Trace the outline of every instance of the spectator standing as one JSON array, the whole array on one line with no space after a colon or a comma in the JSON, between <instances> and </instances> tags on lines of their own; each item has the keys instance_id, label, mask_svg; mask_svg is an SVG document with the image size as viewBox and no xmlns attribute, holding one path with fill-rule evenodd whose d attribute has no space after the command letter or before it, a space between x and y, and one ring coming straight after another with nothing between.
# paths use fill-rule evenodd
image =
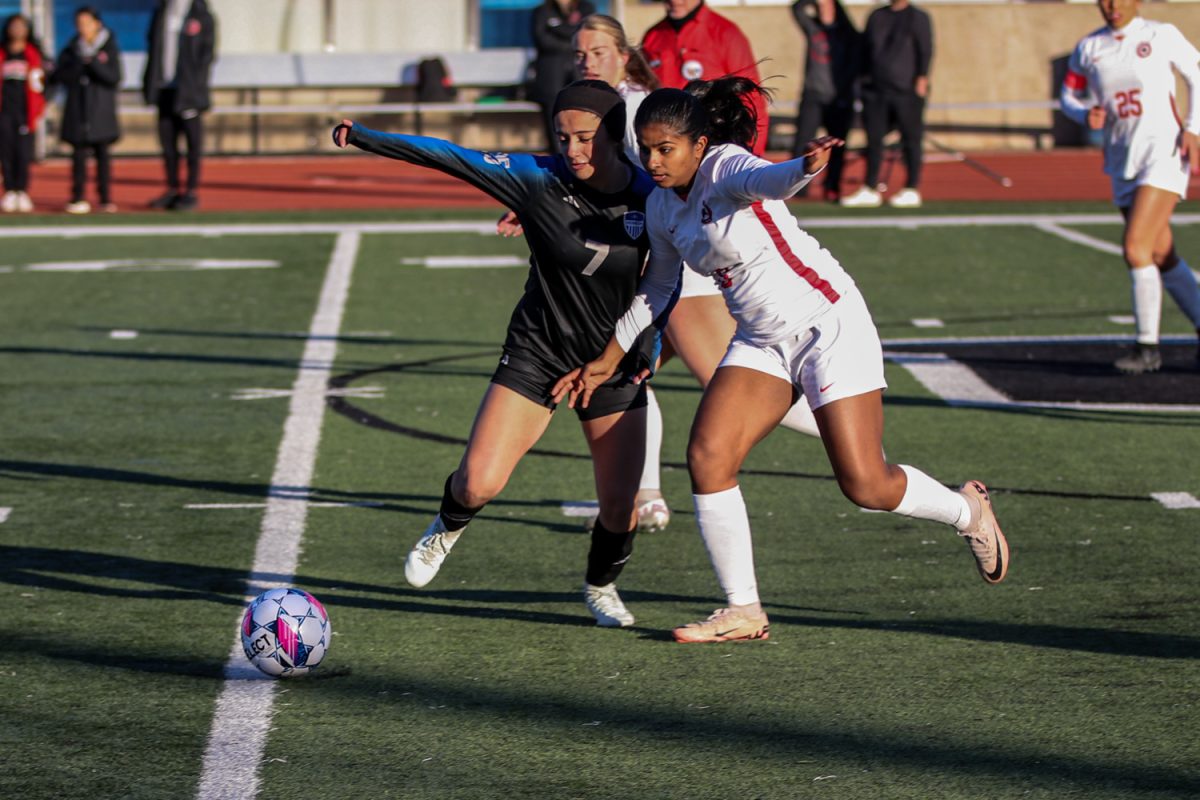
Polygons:
<instances>
[{"instance_id":1,"label":"spectator standing","mask_svg":"<svg viewBox=\"0 0 1200 800\"><path fill-rule=\"evenodd\" d=\"M27 213L34 209L28 191L30 166L33 160L34 132L44 110L45 75L42 52L37 42L32 38L30 22L25 16L17 14L6 18L3 28L3 43L0 47L0 72L3 76L0 94L0 168L3 172L4 194L0 202L0 211Z\"/></svg>"},{"instance_id":2,"label":"spectator standing","mask_svg":"<svg viewBox=\"0 0 1200 800\"><path fill-rule=\"evenodd\" d=\"M159 0L149 27L147 60L143 83L143 93L146 103L158 108L158 131L163 153L167 191L149 204L152 208L185 211L196 207L203 146L202 113L210 108L210 76L215 47L215 21L205 0ZM179 165L180 161L179 140L182 135L187 147L187 181L185 190L180 191Z\"/></svg>"},{"instance_id":3,"label":"spectator standing","mask_svg":"<svg viewBox=\"0 0 1200 800\"><path fill-rule=\"evenodd\" d=\"M95 153L97 184L101 212L116 212L111 196L111 145L121 137L116 111L117 94L122 80L121 56L115 38L104 25L97 10L90 6L83 6L74 13L77 35L73 37L59 56L57 67L53 74L53 81L65 87L66 99L61 125L61 139L73 146L72 197L65 210L73 214L87 214L93 209L85 197L88 155Z\"/></svg>"},{"instance_id":4,"label":"spectator standing","mask_svg":"<svg viewBox=\"0 0 1200 800\"><path fill-rule=\"evenodd\" d=\"M552 152L557 152L557 135L554 122L553 105L558 92L576 79L574 37L585 17L595 13L595 5L588 0L546 0L534 11L532 21L532 33L536 51L529 91L530 98L542 106L547 147Z\"/></svg>"},{"instance_id":5,"label":"spectator standing","mask_svg":"<svg viewBox=\"0 0 1200 800\"><path fill-rule=\"evenodd\" d=\"M883 154L883 140L894 123L899 128L907 175L905 187L888 199L891 206L905 208L918 208L922 201L919 191L925 106L929 88L928 76L933 54L933 31L929 15L906 0L891 0L890 4L873 12L868 19L865 31L865 79L862 87L863 121L867 136L867 172L865 184L853 194L842 199L841 204L847 207L878 207L883 202L877 187Z\"/></svg>"},{"instance_id":6,"label":"spectator standing","mask_svg":"<svg viewBox=\"0 0 1200 800\"><path fill-rule=\"evenodd\" d=\"M855 83L860 69L860 35L839 0L797 0L792 7L792 12L807 41L805 73L796 125L793 158L804 156L805 145L814 139L819 128L824 127L828 135L845 140L853 120ZM824 179L825 200L836 201L840 198L840 181L844 163L844 148L833 148Z\"/></svg>"},{"instance_id":7,"label":"spectator standing","mask_svg":"<svg viewBox=\"0 0 1200 800\"><path fill-rule=\"evenodd\" d=\"M735 23L709 9L702 0L665 0L666 16L646 33L642 45L642 52L664 88L683 88L692 80L711 80L725 76L741 76L760 83L757 63L747 38ZM752 147L755 155L761 155L767 147L769 120L765 97L756 94L751 100L757 121L756 135Z\"/></svg>"}]
</instances>

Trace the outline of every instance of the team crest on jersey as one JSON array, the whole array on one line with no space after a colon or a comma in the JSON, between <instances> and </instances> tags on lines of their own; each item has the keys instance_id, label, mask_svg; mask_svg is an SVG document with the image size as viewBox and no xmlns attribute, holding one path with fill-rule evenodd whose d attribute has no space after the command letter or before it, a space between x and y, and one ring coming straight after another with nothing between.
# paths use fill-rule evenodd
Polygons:
<instances>
[{"instance_id":1,"label":"team crest on jersey","mask_svg":"<svg viewBox=\"0 0 1200 800\"><path fill-rule=\"evenodd\" d=\"M483 160L487 163L498 166L501 166L506 169L511 169L511 162L510 157L507 153L499 152L488 152L483 154Z\"/></svg>"},{"instance_id":2,"label":"team crest on jersey","mask_svg":"<svg viewBox=\"0 0 1200 800\"><path fill-rule=\"evenodd\" d=\"M692 59L684 62L681 69L682 76L687 80L698 80L703 76L704 70L703 64L699 60Z\"/></svg>"},{"instance_id":3,"label":"team crest on jersey","mask_svg":"<svg viewBox=\"0 0 1200 800\"><path fill-rule=\"evenodd\" d=\"M1142 42L1137 45L1136 52L1137 56L1141 58L1146 58L1150 56L1152 52L1152 47L1150 42Z\"/></svg>"},{"instance_id":4,"label":"team crest on jersey","mask_svg":"<svg viewBox=\"0 0 1200 800\"><path fill-rule=\"evenodd\" d=\"M705 225L713 223L713 212L706 202L702 203L701 223Z\"/></svg>"},{"instance_id":5,"label":"team crest on jersey","mask_svg":"<svg viewBox=\"0 0 1200 800\"><path fill-rule=\"evenodd\" d=\"M627 234L631 239L638 239L643 233L645 229L645 216L643 212L637 211L626 211L623 216L624 227Z\"/></svg>"}]
</instances>

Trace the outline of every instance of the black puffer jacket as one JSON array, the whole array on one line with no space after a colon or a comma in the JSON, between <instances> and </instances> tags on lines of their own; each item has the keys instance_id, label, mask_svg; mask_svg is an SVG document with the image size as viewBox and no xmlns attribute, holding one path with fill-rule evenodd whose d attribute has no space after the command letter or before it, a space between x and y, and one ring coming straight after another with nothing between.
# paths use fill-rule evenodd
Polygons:
<instances>
[{"instance_id":1,"label":"black puffer jacket","mask_svg":"<svg viewBox=\"0 0 1200 800\"><path fill-rule=\"evenodd\" d=\"M176 77L176 92L173 111L177 114L186 110L204 111L210 108L210 74L215 52L215 21L205 0L193 0L184 22L180 36ZM160 91L168 84L163 75L163 19L166 4L165 0L159 2L153 14L149 29L146 68L143 79L143 95L148 105L157 105Z\"/></svg>"},{"instance_id":2,"label":"black puffer jacket","mask_svg":"<svg viewBox=\"0 0 1200 800\"><path fill-rule=\"evenodd\" d=\"M51 81L66 88L66 101L62 117L60 136L63 141L76 145L111 143L120 137L120 129L117 117L117 97L122 79L121 55L114 36L105 28L99 36L107 36L107 40L93 58L87 59L82 55L79 36L74 37L62 51Z\"/></svg>"}]
</instances>

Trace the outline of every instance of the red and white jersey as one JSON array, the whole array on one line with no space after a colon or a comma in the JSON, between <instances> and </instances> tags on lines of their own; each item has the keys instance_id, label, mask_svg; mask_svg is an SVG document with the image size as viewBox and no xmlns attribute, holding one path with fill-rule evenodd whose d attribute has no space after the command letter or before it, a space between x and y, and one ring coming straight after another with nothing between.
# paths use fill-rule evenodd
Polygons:
<instances>
[{"instance_id":1,"label":"red and white jersey","mask_svg":"<svg viewBox=\"0 0 1200 800\"><path fill-rule=\"evenodd\" d=\"M672 190L654 190L647 201L647 225L652 249L646 275L670 272L682 259L692 270L712 278L719 286L738 327L738 338L757 345L772 345L810 327L855 285L853 280L832 255L801 228L782 200L793 195L814 176L805 173L803 158L773 165L734 144L711 147L704 157L686 199ZM656 303L651 300L650 310L641 312L643 326L653 319ZM636 333L632 328L621 337L631 342Z\"/></svg>"},{"instance_id":2,"label":"red and white jersey","mask_svg":"<svg viewBox=\"0 0 1200 800\"><path fill-rule=\"evenodd\" d=\"M1060 98L1063 113L1085 126L1089 109L1098 104L1107 111L1104 133L1105 149L1105 172L1117 178L1132 179L1147 165L1160 159L1178 156L1177 143L1181 128L1200 134L1200 106L1197 102L1197 87L1200 83L1200 52L1171 24L1150 21L1137 17L1119 31L1105 25L1080 41L1072 54ZM1175 82L1171 67L1179 71L1189 89L1188 118L1186 124L1179 118L1173 95Z\"/></svg>"}]
</instances>

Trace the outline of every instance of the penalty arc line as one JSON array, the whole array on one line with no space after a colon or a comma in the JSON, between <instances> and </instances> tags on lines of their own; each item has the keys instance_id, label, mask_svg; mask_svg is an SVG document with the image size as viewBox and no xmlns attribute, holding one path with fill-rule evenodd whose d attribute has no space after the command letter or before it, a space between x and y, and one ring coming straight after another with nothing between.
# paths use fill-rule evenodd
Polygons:
<instances>
[{"instance_id":1,"label":"penalty arc line","mask_svg":"<svg viewBox=\"0 0 1200 800\"><path fill-rule=\"evenodd\" d=\"M306 497L313 476L325 406L325 395L337 348L337 342L353 270L361 242L361 233L354 231L338 234L292 392L251 571L247 578L246 601L266 589L286 585L296 569L309 506ZM217 702L207 742L197 794L199 800L250 800L257 796L260 784L259 767L263 759L277 681L265 678L244 657L239 636L235 637L225 669L225 680Z\"/></svg>"}]
</instances>

